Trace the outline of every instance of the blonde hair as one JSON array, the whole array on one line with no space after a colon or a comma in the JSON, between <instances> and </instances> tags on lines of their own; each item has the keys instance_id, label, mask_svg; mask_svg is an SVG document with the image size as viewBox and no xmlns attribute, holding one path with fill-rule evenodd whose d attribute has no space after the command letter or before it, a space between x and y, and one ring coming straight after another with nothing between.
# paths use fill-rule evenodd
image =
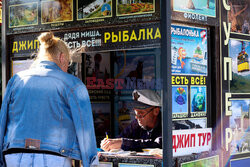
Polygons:
<instances>
[{"instance_id":1,"label":"blonde hair","mask_svg":"<svg viewBox=\"0 0 250 167\"><path fill-rule=\"evenodd\" d=\"M54 36L55 35L51 32L44 32L46 33L42 33L38 38L39 41L41 45L40 46L39 52L38 55L38 59L43 59L45 58L49 60L50 61L57 62L58 60L57 54L58 55L61 53L65 54L66 58L70 61L71 61L70 51L65 42L59 38Z\"/></svg>"}]
</instances>

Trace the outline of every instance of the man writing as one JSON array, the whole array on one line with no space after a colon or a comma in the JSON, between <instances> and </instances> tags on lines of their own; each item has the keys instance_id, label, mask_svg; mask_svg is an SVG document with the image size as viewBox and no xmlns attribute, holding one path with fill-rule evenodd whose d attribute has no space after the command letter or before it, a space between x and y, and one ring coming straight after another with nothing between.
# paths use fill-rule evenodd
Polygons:
<instances>
[{"instance_id":1,"label":"man writing","mask_svg":"<svg viewBox=\"0 0 250 167\"><path fill-rule=\"evenodd\" d=\"M162 148L162 136L161 117L160 108L161 104L161 100L159 95L155 92L151 90L134 90L132 94L134 102L133 103L133 107L135 114L135 118L127 128L120 134L119 138L115 139L108 139L106 138L102 140L101 144L101 148L106 151L109 151L115 149L121 149L127 151L127 150L134 151L140 151L144 148Z\"/></svg>"}]
</instances>

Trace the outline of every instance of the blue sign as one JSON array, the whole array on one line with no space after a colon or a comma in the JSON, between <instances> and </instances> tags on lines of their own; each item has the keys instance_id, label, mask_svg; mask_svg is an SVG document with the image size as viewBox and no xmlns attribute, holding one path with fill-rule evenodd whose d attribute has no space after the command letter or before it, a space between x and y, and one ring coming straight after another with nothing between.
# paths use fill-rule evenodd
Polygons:
<instances>
[{"instance_id":1,"label":"blue sign","mask_svg":"<svg viewBox=\"0 0 250 167\"><path fill-rule=\"evenodd\" d=\"M172 49L171 58L171 68L172 74L181 75L203 75L207 76L207 64L208 60L207 45L207 29L201 28L191 27L187 27L175 25L172 25L171 30L171 36L172 34L171 41Z\"/></svg>"},{"instance_id":2,"label":"blue sign","mask_svg":"<svg viewBox=\"0 0 250 167\"><path fill-rule=\"evenodd\" d=\"M250 158L245 159L233 160L231 160L231 162L230 166L233 167L245 167L249 166L250 162Z\"/></svg>"}]
</instances>

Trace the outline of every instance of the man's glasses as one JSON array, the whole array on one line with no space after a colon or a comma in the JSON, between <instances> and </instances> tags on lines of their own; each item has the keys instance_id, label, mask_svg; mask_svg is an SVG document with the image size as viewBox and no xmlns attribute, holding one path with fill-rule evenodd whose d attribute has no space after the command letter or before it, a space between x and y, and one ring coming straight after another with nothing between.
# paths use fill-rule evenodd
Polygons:
<instances>
[{"instance_id":1,"label":"man's glasses","mask_svg":"<svg viewBox=\"0 0 250 167\"><path fill-rule=\"evenodd\" d=\"M152 108L143 115L134 114L134 116L140 119L144 118L145 117L152 111L156 108L154 107Z\"/></svg>"}]
</instances>

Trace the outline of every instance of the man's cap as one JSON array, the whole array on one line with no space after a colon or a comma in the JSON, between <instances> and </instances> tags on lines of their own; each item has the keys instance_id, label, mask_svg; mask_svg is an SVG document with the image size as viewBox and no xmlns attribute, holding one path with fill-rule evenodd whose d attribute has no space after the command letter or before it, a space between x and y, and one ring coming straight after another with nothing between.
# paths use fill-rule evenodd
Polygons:
<instances>
[{"instance_id":1,"label":"man's cap","mask_svg":"<svg viewBox=\"0 0 250 167\"><path fill-rule=\"evenodd\" d=\"M133 108L140 109L145 109L153 106L157 107L161 107L161 99L157 92L147 89L143 89L145 90L134 90L132 94L133 100L134 100L133 104Z\"/></svg>"}]
</instances>

